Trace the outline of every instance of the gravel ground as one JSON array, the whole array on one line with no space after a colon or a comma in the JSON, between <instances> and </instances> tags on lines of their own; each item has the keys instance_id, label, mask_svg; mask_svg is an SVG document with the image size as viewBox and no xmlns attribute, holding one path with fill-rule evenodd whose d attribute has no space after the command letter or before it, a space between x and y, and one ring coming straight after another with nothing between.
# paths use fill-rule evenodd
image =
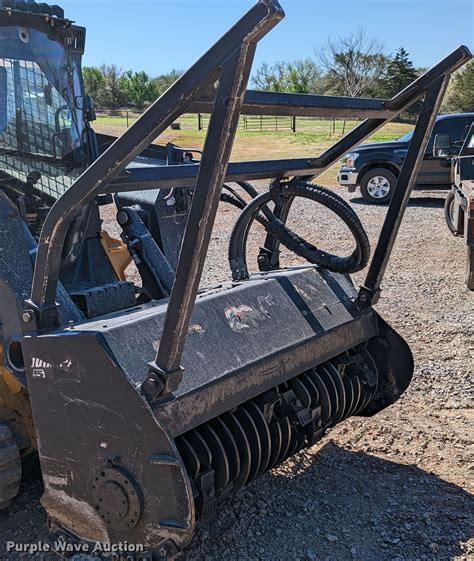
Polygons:
<instances>
[{"instance_id":1,"label":"gravel ground","mask_svg":"<svg viewBox=\"0 0 474 561\"><path fill-rule=\"evenodd\" d=\"M231 500L216 521L198 529L194 542L181 559L188 561L249 560L431 560L474 560L473 518L474 506L472 495L474 469L472 429L474 296L463 285L464 247L462 241L451 236L445 224L442 210L444 192L416 192L411 201L386 276L383 293L377 309L408 341L415 355L416 369L413 383L398 403L370 419L354 418L333 429L325 440L263 476ZM30 542L45 538L46 519L39 503L41 485L31 470L9 514L0 514L0 535L5 542L13 539ZM322 241L332 239L332 249L347 247L347 235L336 222L314 205L303 203L296 207L291 220L292 227L317 245L330 249ZM225 254L235 211L222 207L214 233L204 283L222 280L222 258ZM366 205L357 195L345 195L359 214L374 244L387 208ZM253 262L263 235L253 232L249 263ZM282 264L295 264L297 260L283 253ZM357 275L355 283L360 283L364 275Z\"/></svg>"}]
</instances>

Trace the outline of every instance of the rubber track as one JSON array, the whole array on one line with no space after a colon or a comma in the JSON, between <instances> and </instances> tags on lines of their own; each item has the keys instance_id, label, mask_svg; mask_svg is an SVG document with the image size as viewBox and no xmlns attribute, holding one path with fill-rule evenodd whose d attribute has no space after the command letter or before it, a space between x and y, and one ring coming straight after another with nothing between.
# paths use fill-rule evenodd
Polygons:
<instances>
[{"instance_id":1,"label":"rubber track","mask_svg":"<svg viewBox=\"0 0 474 561\"><path fill-rule=\"evenodd\" d=\"M8 507L11 502L17 495L20 487L22 471L20 454L12 433L6 423L0 421L0 509L4 509Z\"/></svg>"}]
</instances>

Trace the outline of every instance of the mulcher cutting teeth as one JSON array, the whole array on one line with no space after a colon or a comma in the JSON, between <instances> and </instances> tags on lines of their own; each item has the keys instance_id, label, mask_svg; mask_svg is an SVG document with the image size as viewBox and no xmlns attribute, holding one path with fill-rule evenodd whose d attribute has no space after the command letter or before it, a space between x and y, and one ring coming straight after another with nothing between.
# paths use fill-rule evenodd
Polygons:
<instances>
[{"instance_id":1,"label":"mulcher cutting teeth","mask_svg":"<svg viewBox=\"0 0 474 561\"><path fill-rule=\"evenodd\" d=\"M362 412L377 391L378 372L373 358L366 349L355 349L307 371L283 384L244 403L232 410L178 437L176 443L192 484L197 514L205 520L215 514L221 501L253 481L255 477L275 467L304 448L311 447L322 438L328 429L347 418Z\"/></svg>"}]
</instances>

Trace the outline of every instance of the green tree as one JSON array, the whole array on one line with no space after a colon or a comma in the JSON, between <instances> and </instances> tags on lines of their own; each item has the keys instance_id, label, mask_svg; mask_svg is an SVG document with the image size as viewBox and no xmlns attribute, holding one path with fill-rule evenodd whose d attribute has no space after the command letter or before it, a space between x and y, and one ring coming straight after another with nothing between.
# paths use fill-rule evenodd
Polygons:
<instances>
[{"instance_id":1,"label":"green tree","mask_svg":"<svg viewBox=\"0 0 474 561\"><path fill-rule=\"evenodd\" d=\"M381 82L381 89L382 97L391 98L417 78L418 73L409 57L409 53L401 46L397 51L394 58L389 62Z\"/></svg>"},{"instance_id":2,"label":"green tree","mask_svg":"<svg viewBox=\"0 0 474 561\"><path fill-rule=\"evenodd\" d=\"M89 95L93 100L97 102L101 94L105 84L105 80L103 75L99 69L95 67L83 67L83 75L85 91L86 95Z\"/></svg>"},{"instance_id":3,"label":"green tree","mask_svg":"<svg viewBox=\"0 0 474 561\"><path fill-rule=\"evenodd\" d=\"M324 78L327 92L333 94L354 97L373 94L378 88L378 84L386 69L388 62L388 58L383 52L383 45L374 40L367 39L365 31L360 29L348 36L340 38L336 41L328 40L326 44L317 55L321 66L326 74Z\"/></svg>"},{"instance_id":4,"label":"green tree","mask_svg":"<svg viewBox=\"0 0 474 561\"><path fill-rule=\"evenodd\" d=\"M255 75L252 80L257 89L265 91L303 93L315 93L321 90L321 74L316 63L310 59L300 59L293 62L277 62L272 65L264 63L258 68Z\"/></svg>"},{"instance_id":5,"label":"green tree","mask_svg":"<svg viewBox=\"0 0 474 561\"><path fill-rule=\"evenodd\" d=\"M156 92L156 97L160 96L175 82L182 76L184 72L180 70L174 69L167 73L162 74L155 78L154 81Z\"/></svg>"},{"instance_id":6,"label":"green tree","mask_svg":"<svg viewBox=\"0 0 474 561\"><path fill-rule=\"evenodd\" d=\"M295 93L305 93L303 94L318 93L321 91L321 74L317 64L312 60L308 58L296 60L295 62L287 64L286 72L287 78L287 91Z\"/></svg>"},{"instance_id":7,"label":"green tree","mask_svg":"<svg viewBox=\"0 0 474 561\"><path fill-rule=\"evenodd\" d=\"M286 91L287 85L287 78L286 73L287 63L281 61L270 65L267 63L263 63L257 70L255 75L252 80L256 88L263 91L283 92Z\"/></svg>"},{"instance_id":8,"label":"green tree","mask_svg":"<svg viewBox=\"0 0 474 561\"><path fill-rule=\"evenodd\" d=\"M115 109L122 107L129 102L129 99L123 88L123 73L121 69L115 65L104 65L99 68L104 80L103 86L101 87L97 101L97 105L102 108Z\"/></svg>"},{"instance_id":9,"label":"green tree","mask_svg":"<svg viewBox=\"0 0 474 561\"><path fill-rule=\"evenodd\" d=\"M154 101L157 96L157 89L156 82L152 80L148 74L145 71L135 72L131 71L126 72L121 79L121 85L124 92L134 107L138 110L142 110L149 103Z\"/></svg>"},{"instance_id":10,"label":"green tree","mask_svg":"<svg viewBox=\"0 0 474 561\"><path fill-rule=\"evenodd\" d=\"M448 90L447 100L443 109L453 112L474 112L474 61L471 61L455 73L452 78L450 86Z\"/></svg>"}]
</instances>

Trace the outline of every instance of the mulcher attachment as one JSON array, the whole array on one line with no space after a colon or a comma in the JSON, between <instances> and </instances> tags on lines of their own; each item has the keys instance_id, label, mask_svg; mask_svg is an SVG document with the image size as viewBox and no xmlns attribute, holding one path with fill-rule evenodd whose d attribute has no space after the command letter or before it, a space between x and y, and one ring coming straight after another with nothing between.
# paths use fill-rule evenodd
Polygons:
<instances>
[{"instance_id":1,"label":"mulcher attachment","mask_svg":"<svg viewBox=\"0 0 474 561\"><path fill-rule=\"evenodd\" d=\"M204 295L197 302L192 331L183 359L189 365L182 385L170 399L148 402L141 391L156 336L163 321L165 306L149 304L130 311L127 317L117 313L26 339L23 352L34 359L29 381L45 489L42 501L54 526L88 541L143 543L148 550L163 547L175 552L189 545L197 519L210 519L226 498L299 451L318 442L328 430L352 415L371 415L396 401L409 383L413 370L412 356L404 341L371 310L361 313L353 304L357 294L342 277L305 268L293 271L290 286L285 274L272 273L285 287L275 280L246 281L240 286ZM229 301L250 303L238 307L241 313L229 314ZM276 330L276 341L289 341L277 351L272 345L271 331ZM263 301L261 285L267 284L267 292ZM321 295L329 304L318 306ZM332 353L337 346L348 349ZM265 347L262 336L269 338Z\"/></svg>"},{"instance_id":2,"label":"mulcher attachment","mask_svg":"<svg viewBox=\"0 0 474 561\"><path fill-rule=\"evenodd\" d=\"M277 0L261 0L101 155L89 121L93 115L87 98L73 97L75 110L84 105L84 142L90 149L80 165L90 164L48 211L38 240L24 237L22 220L0 195L0 219L4 268L0 267L0 320L7 365L22 387L28 387L44 484L43 503L52 527L89 542L139 544L163 558L172 557L191 543L197 518L209 518L226 498L299 451L318 442L329 429L352 415L372 415L395 402L410 384L414 365L409 347L374 311L387 264L451 73L472 57L462 46L389 101L246 91L257 43L285 16ZM346 153L423 96L421 110L363 287L357 290L348 275L368 265L371 247L363 225L346 200L311 182ZM316 158L229 163L240 114L362 118L357 127ZM347 257L329 254L287 228L288 215L296 196L326 207L346 225L355 240L355 250ZM54 6L11 0L0 0L0 25L28 25L63 47L77 58L83 49L84 30L73 27ZM98 256L98 203L108 203L115 193L123 237L142 277L140 284L113 282L99 274L111 265ZM220 201L231 203L241 210L230 240L229 258L233 281L200 291L201 279ZM183 158L161 160L166 150L148 148L179 116L191 112L212 113L200 162L185 149ZM18 484L18 460L7 427L0 424L0 494L10 499ZM258 257L259 274L249 273L246 248L250 229L255 220L264 226L268 235ZM308 265L283 269L279 267L280 244L307 261ZM50 51L38 53L35 46L27 56L41 64ZM270 187L262 192L248 182L268 178ZM19 148L10 145L6 158L25 157ZM2 476L2 466L11 472L11 481Z\"/></svg>"},{"instance_id":3,"label":"mulcher attachment","mask_svg":"<svg viewBox=\"0 0 474 561\"><path fill-rule=\"evenodd\" d=\"M190 431L176 439L177 446L191 481L198 515L205 519L215 514L220 502L265 472L277 466L304 448L311 447L322 438L327 430L351 416L363 411L377 391L378 376L377 367L369 352L363 348L348 352L307 371L283 384Z\"/></svg>"}]
</instances>

